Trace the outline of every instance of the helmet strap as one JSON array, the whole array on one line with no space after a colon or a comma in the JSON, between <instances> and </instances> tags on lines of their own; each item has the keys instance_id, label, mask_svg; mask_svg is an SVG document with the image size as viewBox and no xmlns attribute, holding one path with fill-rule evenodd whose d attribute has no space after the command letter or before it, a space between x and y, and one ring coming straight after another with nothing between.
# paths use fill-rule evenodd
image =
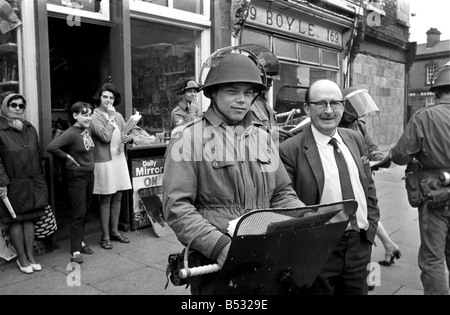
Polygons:
<instances>
[{"instance_id":1,"label":"helmet strap","mask_svg":"<svg viewBox=\"0 0 450 315\"><path fill-rule=\"evenodd\" d=\"M253 100L251 104L252 106L254 104L257 99L261 96L262 96L262 92L259 92Z\"/></svg>"}]
</instances>

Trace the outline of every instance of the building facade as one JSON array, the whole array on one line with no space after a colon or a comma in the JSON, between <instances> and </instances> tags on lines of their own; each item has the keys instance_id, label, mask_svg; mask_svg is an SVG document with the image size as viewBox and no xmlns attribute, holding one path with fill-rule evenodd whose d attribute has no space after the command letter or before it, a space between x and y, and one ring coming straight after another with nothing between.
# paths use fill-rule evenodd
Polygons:
<instances>
[{"instance_id":1,"label":"building facade","mask_svg":"<svg viewBox=\"0 0 450 315\"><path fill-rule=\"evenodd\" d=\"M334 80L343 87L358 86L367 89L380 109L380 114L369 114L364 118L375 141L385 151L394 144L402 133L404 127L407 89L407 74L413 60L415 46L409 43L409 4L408 0L358 1L330 0L314 1L280 1L252 0L249 6L248 16L241 34L230 42L241 43L256 43L272 50L282 62L281 76L274 80L271 99L277 112L284 112L303 105L305 89L313 82L323 78ZM215 12L215 25L228 25L228 32L214 32L217 37L213 43L224 43L231 37L233 28L229 24L230 18L229 11ZM230 4L244 2L229 0ZM223 3L228 1L214 1Z\"/></svg>"},{"instance_id":2,"label":"building facade","mask_svg":"<svg viewBox=\"0 0 450 315\"><path fill-rule=\"evenodd\" d=\"M156 136L167 131L170 111L178 104L177 88L179 83L189 77L201 82L201 67L212 51L226 46L250 43L264 46L276 54L281 63L281 75L274 78L269 100L279 114L303 106L305 90L314 82L324 78L333 80L343 87L357 85L368 89L381 111L380 115L369 114L365 119L376 143L383 149L393 145L402 132L405 118L407 78L413 49L408 42L409 9L407 0L388 0L378 1L360 0L155 0L0 0L1 4L8 4L18 16L19 22L6 19L0 35L1 70L0 93L19 90L28 99L27 118L38 129L43 150L56 134L68 127L67 116L70 105L77 101L90 101L101 83L112 82L122 91L122 103L117 109L127 118L138 110L143 116L139 126L153 137L145 152L132 152L137 161L130 161L130 165L142 165L142 159L164 156L165 143ZM64 177L61 164L47 155L53 204L60 223L67 215L64 199ZM200 94L196 100L204 111L209 104ZM127 200L125 207L133 207L133 201ZM143 220L142 215L135 214L136 220Z\"/></svg>"},{"instance_id":3,"label":"building facade","mask_svg":"<svg viewBox=\"0 0 450 315\"><path fill-rule=\"evenodd\" d=\"M447 64L450 60L450 40L445 40L441 41L440 36L441 34L439 30L431 27L427 32L427 43L421 43L417 45L417 54L409 74L409 100L407 110L407 119L411 118L412 114L421 108L435 104L435 94L429 91L432 84L433 73L441 66Z\"/></svg>"}]
</instances>

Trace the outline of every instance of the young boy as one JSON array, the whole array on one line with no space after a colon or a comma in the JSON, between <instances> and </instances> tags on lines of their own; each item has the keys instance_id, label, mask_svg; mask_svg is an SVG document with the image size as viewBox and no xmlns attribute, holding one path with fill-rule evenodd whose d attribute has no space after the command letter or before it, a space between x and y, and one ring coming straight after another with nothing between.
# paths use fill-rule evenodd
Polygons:
<instances>
[{"instance_id":1,"label":"young boy","mask_svg":"<svg viewBox=\"0 0 450 315\"><path fill-rule=\"evenodd\" d=\"M93 192L94 174L94 144L89 130L93 109L91 105L83 102L77 102L72 107L69 115L69 119L72 126L62 134L51 142L47 147L47 151L52 154L66 160L66 172L69 204L71 209L71 227L70 231L71 245L71 262L80 264L83 263L82 254L91 254L95 253L83 242L85 220L87 209L90 203Z\"/></svg>"}]
</instances>

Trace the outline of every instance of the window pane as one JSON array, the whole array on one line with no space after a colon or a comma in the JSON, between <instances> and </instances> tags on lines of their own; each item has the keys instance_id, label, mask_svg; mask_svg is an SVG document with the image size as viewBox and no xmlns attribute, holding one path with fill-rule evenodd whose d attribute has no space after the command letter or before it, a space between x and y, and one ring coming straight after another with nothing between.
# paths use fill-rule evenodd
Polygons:
<instances>
[{"instance_id":1,"label":"window pane","mask_svg":"<svg viewBox=\"0 0 450 315\"><path fill-rule=\"evenodd\" d=\"M335 67L338 68L339 66L338 57L338 53L325 50L322 50L322 65L327 66Z\"/></svg>"},{"instance_id":2,"label":"window pane","mask_svg":"<svg viewBox=\"0 0 450 315\"><path fill-rule=\"evenodd\" d=\"M309 63L320 64L319 55L319 48L310 46L302 45L300 43L300 61L303 62Z\"/></svg>"},{"instance_id":3,"label":"window pane","mask_svg":"<svg viewBox=\"0 0 450 315\"><path fill-rule=\"evenodd\" d=\"M174 8L177 9L194 13L199 14L203 14L203 0L174 0Z\"/></svg>"},{"instance_id":4,"label":"window pane","mask_svg":"<svg viewBox=\"0 0 450 315\"><path fill-rule=\"evenodd\" d=\"M138 111L144 116L138 124L152 135L170 130L170 114L173 108L177 106L180 100L177 91L178 86L183 80L195 78L195 59L196 43L199 39L200 33L195 31L161 24L132 20L131 40L132 44L133 112Z\"/></svg>"},{"instance_id":5,"label":"window pane","mask_svg":"<svg viewBox=\"0 0 450 315\"><path fill-rule=\"evenodd\" d=\"M10 92L19 93L19 60L18 56L17 33L17 28L13 30L4 34L0 33L0 100L2 95L5 95Z\"/></svg>"},{"instance_id":6,"label":"window pane","mask_svg":"<svg viewBox=\"0 0 450 315\"><path fill-rule=\"evenodd\" d=\"M338 72L330 70L308 67L308 66L283 63L281 65L280 80L274 80L273 92L274 94L274 110L280 113L291 111L293 109L302 109L305 98L306 89L295 88L300 87L308 88L313 83L321 79L328 79L338 83Z\"/></svg>"},{"instance_id":7,"label":"window pane","mask_svg":"<svg viewBox=\"0 0 450 315\"><path fill-rule=\"evenodd\" d=\"M270 44L270 39L269 35L266 35L259 33L256 32L245 30L245 28L242 34L242 44L257 44L262 46L270 50L272 50Z\"/></svg>"},{"instance_id":8,"label":"window pane","mask_svg":"<svg viewBox=\"0 0 450 315\"><path fill-rule=\"evenodd\" d=\"M433 79L433 76L437 68L437 66L428 66L427 69L427 84L432 84L433 82L432 83Z\"/></svg>"},{"instance_id":9,"label":"window pane","mask_svg":"<svg viewBox=\"0 0 450 315\"><path fill-rule=\"evenodd\" d=\"M168 0L137 0L140 1L145 2L157 5L166 6L167 8L168 4Z\"/></svg>"},{"instance_id":10,"label":"window pane","mask_svg":"<svg viewBox=\"0 0 450 315\"><path fill-rule=\"evenodd\" d=\"M274 46L275 54L279 57L283 57L291 59L298 61L297 50L297 43L295 42L282 40L277 38L274 38Z\"/></svg>"},{"instance_id":11,"label":"window pane","mask_svg":"<svg viewBox=\"0 0 450 315\"><path fill-rule=\"evenodd\" d=\"M73 1L65 0L48 0L47 3L52 4L59 5L71 8L79 9L83 11L92 12L100 12L100 2L102 1L82 0Z\"/></svg>"}]
</instances>

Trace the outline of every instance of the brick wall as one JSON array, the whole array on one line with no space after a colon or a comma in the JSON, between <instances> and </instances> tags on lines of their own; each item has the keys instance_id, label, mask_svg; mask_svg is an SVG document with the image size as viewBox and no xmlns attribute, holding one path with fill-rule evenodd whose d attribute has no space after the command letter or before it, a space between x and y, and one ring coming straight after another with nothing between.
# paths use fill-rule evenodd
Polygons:
<instances>
[{"instance_id":1,"label":"brick wall","mask_svg":"<svg viewBox=\"0 0 450 315\"><path fill-rule=\"evenodd\" d=\"M383 59L378 59L371 56L359 54L356 58L353 65L352 86L359 86L368 90L380 110L380 114L371 113L364 118L367 124L368 130L372 134L374 142L378 145L381 150L386 151L390 148L393 147L403 132L404 111L405 89L405 65L403 64Z\"/></svg>"}]
</instances>

